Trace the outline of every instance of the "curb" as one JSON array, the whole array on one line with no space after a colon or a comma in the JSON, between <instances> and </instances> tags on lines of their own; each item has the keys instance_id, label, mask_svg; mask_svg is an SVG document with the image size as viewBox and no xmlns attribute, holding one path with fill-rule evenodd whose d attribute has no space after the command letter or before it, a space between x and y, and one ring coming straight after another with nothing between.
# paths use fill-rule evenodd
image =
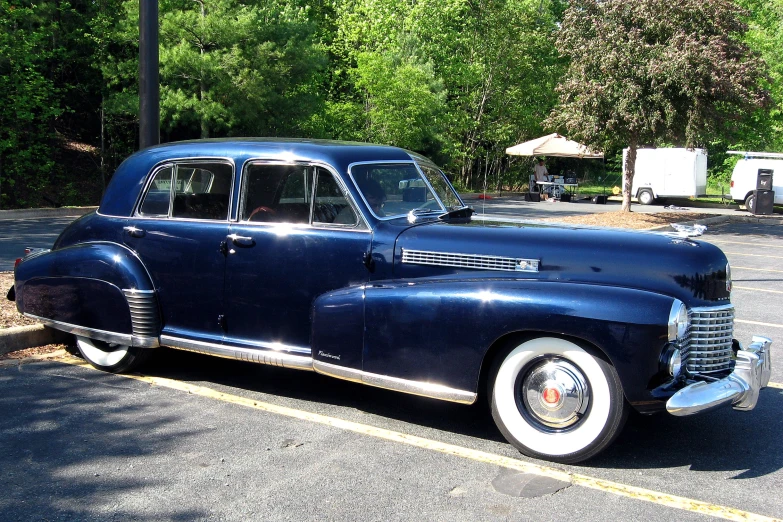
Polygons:
<instances>
[{"instance_id":1,"label":"curb","mask_svg":"<svg viewBox=\"0 0 783 522\"><path fill-rule=\"evenodd\" d=\"M66 342L71 336L63 332L49 328L40 323L33 325L17 327L5 329L0 329L0 355L24 349Z\"/></svg>"},{"instance_id":2,"label":"curb","mask_svg":"<svg viewBox=\"0 0 783 522\"><path fill-rule=\"evenodd\" d=\"M9 219L23 219L53 217L78 217L98 209L97 205L87 207L72 207L50 208L26 209L4 210L0 210L0 220Z\"/></svg>"}]
</instances>

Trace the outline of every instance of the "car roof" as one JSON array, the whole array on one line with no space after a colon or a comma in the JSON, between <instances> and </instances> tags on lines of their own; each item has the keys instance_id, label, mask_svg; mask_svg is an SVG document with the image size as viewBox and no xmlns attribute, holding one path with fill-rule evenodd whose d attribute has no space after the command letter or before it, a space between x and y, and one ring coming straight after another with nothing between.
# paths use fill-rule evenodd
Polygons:
<instances>
[{"instance_id":1,"label":"car roof","mask_svg":"<svg viewBox=\"0 0 783 522\"><path fill-rule=\"evenodd\" d=\"M234 163L236 169L240 169L248 159L294 162L313 162L331 165L343 177L351 163L371 161L411 161L414 154L396 147L355 142L309 139L279 138L227 138L222 139L193 140L162 144L139 151L125 160L115 172L99 208L101 214L117 216L130 216L148 174L156 165L169 161L198 158L226 159Z\"/></svg>"}]
</instances>

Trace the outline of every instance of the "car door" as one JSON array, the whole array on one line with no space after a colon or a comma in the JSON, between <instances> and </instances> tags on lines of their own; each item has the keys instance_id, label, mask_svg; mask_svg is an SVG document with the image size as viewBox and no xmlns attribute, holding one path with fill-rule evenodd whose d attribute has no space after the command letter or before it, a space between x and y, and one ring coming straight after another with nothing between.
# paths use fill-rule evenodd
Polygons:
<instances>
[{"instance_id":1,"label":"car door","mask_svg":"<svg viewBox=\"0 0 783 522\"><path fill-rule=\"evenodd\" d=\"M231 223L226 271L227 333L225 342L230 345L266 349L281 349L297 353L310 354L311 305L316 297L331 290L364 284L370 275L364 263L364 257L370 250L371 234L339 178L327 168L305 164L250 161L243 170L240 205L236 223Z\"/></svg>"},{"instance_id":2,"label":"car door","mask_svg":"<svg viewBox=\"0 0 783 522\"><path fill-rule=\"evenodd\" d=\"M135 213L125 228L125 244L139 255L154 283L162 317L162 335L175 338L194 339L217 343L222 341L222 327L225 257L220 246L228 233L229 202L233 183L233 164L226 160L203 159L174 162L161 165L153 172Z\"/></svg>"}]
</instances>

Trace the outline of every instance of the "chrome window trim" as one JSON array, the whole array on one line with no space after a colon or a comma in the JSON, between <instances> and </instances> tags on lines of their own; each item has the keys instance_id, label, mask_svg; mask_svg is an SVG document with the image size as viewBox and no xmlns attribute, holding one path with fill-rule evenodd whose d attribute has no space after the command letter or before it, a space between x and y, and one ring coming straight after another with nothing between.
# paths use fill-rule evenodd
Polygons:
<instances>
[{"instance_id":1,"label":"chrome window trim","mask_svg":"<svg viewBox=\"0 0 783 522\"><path fill-rule=\"evenodd\" d=\"M364 233L371 233L369 223L359 209L352 195L348 190L344 180L331 165L320 161L294 160L289 161L259 158L250 158L243 163L240 173L238 186L239 193L236 219L232 219L231 223L256 226L269 226L290 225L306 227L313 229L341 230ZM346 225L321 223L317 225L313 224L313 210L312 205L315 199L311 197L309 223L261 222L240 221L240 214L242 210L242 201L244 197L244 185L247 168L252 164L277 165L296 165L318 167L323 168L332 174L338 185L359 218L358 222L354 225ZM316 188L314 182L312 190Z\"/></svg>"},{"instance_id":2,"label":"chrome window trim","mask_svg":"<svg viewBox=\"0 0 783 522\"><path fill-rule=\"evenodd\" d=\"M419 164L414 160L413 162L416 169L422 177L436 199L442 208L442 212L446 212L448 207L444 204L437 192L432 185L426 174L423 171Z\"/></svg>"},{"instance_id":3,"label":"chrome window trim","mask_svg":"<svg viewBox=\"0 0 783 522\"><path fill-rule=\"evenodd\" d=\"M236 162L231 158L206 156L208 157L188 157L169 159L160 162L154 165L148 174L143 188L138 195L131 214L130 219L151 219L218 223L229 222L232 215L233 207L233 198L236 182ZM171 215L173 208L172 202L170 201L168 216L164 217L160 216L145 216L139 212L143 200L155 175L159 170L167 165L173 165L175 168L172 177L172 188L174 185L174 180L178 164L184 164L198 162L202 162L225 163L232 167L231 181L231 185L229 193L229 203L227 211L227 216L225 220L201 219L174 217ZM173 188L170 191L170 199L173 198Z\"/></svg>"},{"instance_id":4,"label":"chrome window trim","mask_svg":"<svg viewBox=\"0 0 783 522\"><path fill-rule=\"evenodd\" d=\"M376 219L382 221L386 221L394 219L399 219L405 216L405 214L397 214L393 216L388 216L380 217L375 214L358 185L352 171L354 166L362 165L385 164L412 164L424 179L428 186L432 191L436 198L438 198L437 193L433 190L428 181L414 160L410 159L411 160L385 160L363 161L350 163L348 166L348 175L370 214ZM437 199L442 208L441 211L446 212L445 207L439 199Z\"/></svg>"},{"instance_id":5,"label":"chrome window trim","mask_svg":"<svg viewBox=\"0 0 783 522\"><path fill-rule=\"evenodd\" d=\"M410 380L367 372L324 362L317 360L313 360L313 368L316 372L329 376L384 389L469 405L475 403L478 395L474 392L457 389L434 383Z\"/></svg>"},{"instance_id":6,"label":"chrome window trim","mask_svg":"<svg viewBox=\"0 0 783 522\"><path fill-rule=\"evenodd\" d=\"M441 168L429 160L420 162L418 161L412 155L412 157L421 171L423 166L431 167L436 170L441 176L451 189L453 193L456 197L459 202L462 206L466 206L463 200ZM437 193L433 187L433 191L437 196ZM444 208L447 207L443 204Z\"/></svg>"},{"instance_id":7,"label":"chrome window trim","mask_svg":"<svg viewBox=\"0 0 783 522\"><path fill-rule=\"evenodd\" d=\"M160 341L163 346L230 359L293 369L312 371L313 369L311 357L276 351L251 349L180 338L161 334Z\"/></svg>"},{"instance_id":8,"label":"chrome window trim","mask_svg":"<svg viewBox=\"0 0 783 522\"><path fill-rule=\"evenodd\" d=\"M89 338L122 345L144 348L156 348L160 345L157 337L148 337L134 336L130 334L124 334L91 328L46 318L27 313L22 315L36 320L55 329L63 331L79 336L89 337Z\"/></svg>"},{"instance_id":9,"label":"chrome window trim","mask_svg":"<svg viewBox=\"0 0 783 522\"><path fill-rule=\"evenodd\" d=\"M156 165L149 174L143 189L137 199L136 205L134 206L133 217L138 216L147 219L167 219L171 217L172 203L172 191L170 185L169 194L169 203L168 212L165 217L161 214L152 214L147 216L141 212L141 208L147 195L151 185L158 173L167 168L172 167L171 180L171 185L173 185L176 171L176 165L172 162L167 161Z\"/></svg>"}]
</instances>

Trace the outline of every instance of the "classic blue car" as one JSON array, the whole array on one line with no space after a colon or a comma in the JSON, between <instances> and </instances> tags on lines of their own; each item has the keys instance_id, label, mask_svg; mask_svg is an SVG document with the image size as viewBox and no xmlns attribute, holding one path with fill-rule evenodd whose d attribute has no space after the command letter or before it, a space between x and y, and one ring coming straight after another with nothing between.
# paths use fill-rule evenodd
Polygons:
<instances>
[{"instance_id":1,"label":"classic blue car","mask_svg":"<svg viewBox=\"0 0 783 522\"><path fill-rule=\"evenodd\" d=\"M729 404L740 410L751 410L770 377L769 338L755 337L745 349L733 337L730 267L720 248L693 239L650 233L528 224L489 225L476 221L439 168L423 156L394 147L325 141L248 139L181 142L154 147L133 155L117 169L98 211L75 221L49 250L30 253L16 266L14 294L19 312L75 335L82 356L96 367L111 372L132 371L160 346L320 373L365 384L469 405L486 394L497 426L524 455L574 463L591 457L610 444L621 429L629 409L687 415Z\"/></svg>"}]
</instances>

